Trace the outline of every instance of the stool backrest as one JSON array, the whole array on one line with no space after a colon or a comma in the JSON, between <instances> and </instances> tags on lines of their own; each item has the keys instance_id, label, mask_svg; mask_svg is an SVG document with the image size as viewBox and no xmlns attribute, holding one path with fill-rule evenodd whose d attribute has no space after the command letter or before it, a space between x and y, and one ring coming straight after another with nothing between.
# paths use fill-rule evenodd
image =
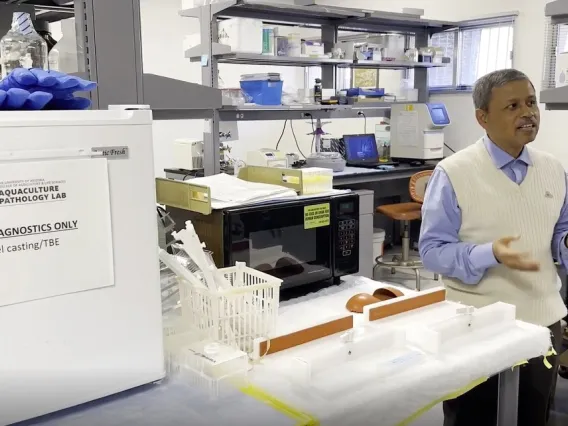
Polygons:
<instances>
[{"instance_id":1,"label":"stool backrest","mask_svg":"<svg viewBox=\"0 0 568 426\"><path fill-rule=\"evenodd\" d=\"M428 170L416 173L410 178L409 187L410 196L414 202L423 203L426 190L427 184L434 170Z\"/></svg>"}]
</instances>

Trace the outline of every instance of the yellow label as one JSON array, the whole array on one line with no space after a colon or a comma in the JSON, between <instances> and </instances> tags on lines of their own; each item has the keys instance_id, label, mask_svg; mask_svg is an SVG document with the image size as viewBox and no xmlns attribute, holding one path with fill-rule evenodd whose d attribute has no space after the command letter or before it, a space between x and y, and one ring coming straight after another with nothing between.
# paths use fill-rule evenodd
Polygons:
<instances>
[{"instance_id":1,"label":"yellow label","mask_svg":"<svg viewBox=\"0 0 568 426\"><path fill-rule=\"evenodd\" d=\"M330 203L324 203L322 204L312 205L304 207L304 229L310 229L330 225Z\"/></svg>"},{"instance_id":2,"label":"yellow label","mask_svg":"<svg viewBox=\"0 0 568 426\"><path fill-rule=\"evenodd\" d=\"M410 104L411 105L406 105L405 110L408 111L414 111L414 105Z\"/></svg>"}]
</instances>

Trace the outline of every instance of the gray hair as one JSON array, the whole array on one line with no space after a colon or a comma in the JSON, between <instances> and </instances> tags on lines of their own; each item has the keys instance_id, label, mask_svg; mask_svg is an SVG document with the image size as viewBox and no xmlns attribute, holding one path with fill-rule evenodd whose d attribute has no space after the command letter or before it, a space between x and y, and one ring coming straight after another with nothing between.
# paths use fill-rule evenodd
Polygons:
<instances>
[{"instance_id":1,"label":"gray hair","mask_svg":"<svg viewBox=\"0 0 568 426\"><path fill-rule=\"evenodd\" d=\"M474 86L472 95L475 108L487 111L491 99L492 91L495 88L501 87L513 81L526 80L531 81L524 73L515 69L502 69L487 74L477 80Z\"/></svg>"}]
</instances>

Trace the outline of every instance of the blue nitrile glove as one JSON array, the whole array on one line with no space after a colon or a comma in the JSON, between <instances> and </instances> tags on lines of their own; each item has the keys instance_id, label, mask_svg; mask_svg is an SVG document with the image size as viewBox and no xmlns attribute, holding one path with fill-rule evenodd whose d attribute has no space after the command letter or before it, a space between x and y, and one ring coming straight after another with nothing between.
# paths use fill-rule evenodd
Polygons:
<instances>
[{"instance_id":1,"label":"blue nitrile glove","mask_svg":"<svg viewBox=\"0 0 568 426\"><path fill-rule=\"evenodd\" d=\"M16 88L12 88L6 91L0 89L0 110L39 110L44 109L53 98L53 95L49 93L37 91L32 93L23 89Z\"/></svg>"},{"instance_id":2,"label":"blue nitrile glove","mask_svg":"<svg viewBox=\"0 0 568 426\"><path fill-rule=\"evenodd\" d=\"M96 83L63 73L56 71L46 71L42 69L33 69L17 68L10 73L7 77L0 82L0 89L6 90L12 88L21 88L32 92L38 90L66 95L79 91L89 91L96 88Z\"/></svg>"},{"instance_id":3,"label":"blue nitrile glove","mask_svg":"<svg viewBox=\"0 0 568 426\"><path fill-rule=\"evenodd\" d=\"M42 69L29 69L19 68L14 70L4 79L0 83L0 90L8 90L12 88L24 89L31 93L40 92L50 93L54 98L46 105L46 109L87 109L90 105L90 100L83 98L76 97L72 94L79 91L89 91L96 88L96 83L63 73L56 71L46 71Z\"/></svg>"}]
</instances>

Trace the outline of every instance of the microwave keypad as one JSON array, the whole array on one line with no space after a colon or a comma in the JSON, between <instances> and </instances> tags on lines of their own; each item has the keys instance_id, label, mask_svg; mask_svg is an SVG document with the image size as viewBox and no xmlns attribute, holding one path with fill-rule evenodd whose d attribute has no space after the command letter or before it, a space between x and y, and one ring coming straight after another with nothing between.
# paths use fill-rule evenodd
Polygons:
<instances>
[{"instance_id":1,"label":"microwave keypad","mask_svg":"<svg viewBox=\"0 0 568 426\"><path fill-rule=\"evenodd\" d=\"M338 240L340 253L345 257L349 256L354 248L355 240L355 233L357 232L355 220L344 220L339 222L339 236Z\"/></svg>"}]
</instances>

